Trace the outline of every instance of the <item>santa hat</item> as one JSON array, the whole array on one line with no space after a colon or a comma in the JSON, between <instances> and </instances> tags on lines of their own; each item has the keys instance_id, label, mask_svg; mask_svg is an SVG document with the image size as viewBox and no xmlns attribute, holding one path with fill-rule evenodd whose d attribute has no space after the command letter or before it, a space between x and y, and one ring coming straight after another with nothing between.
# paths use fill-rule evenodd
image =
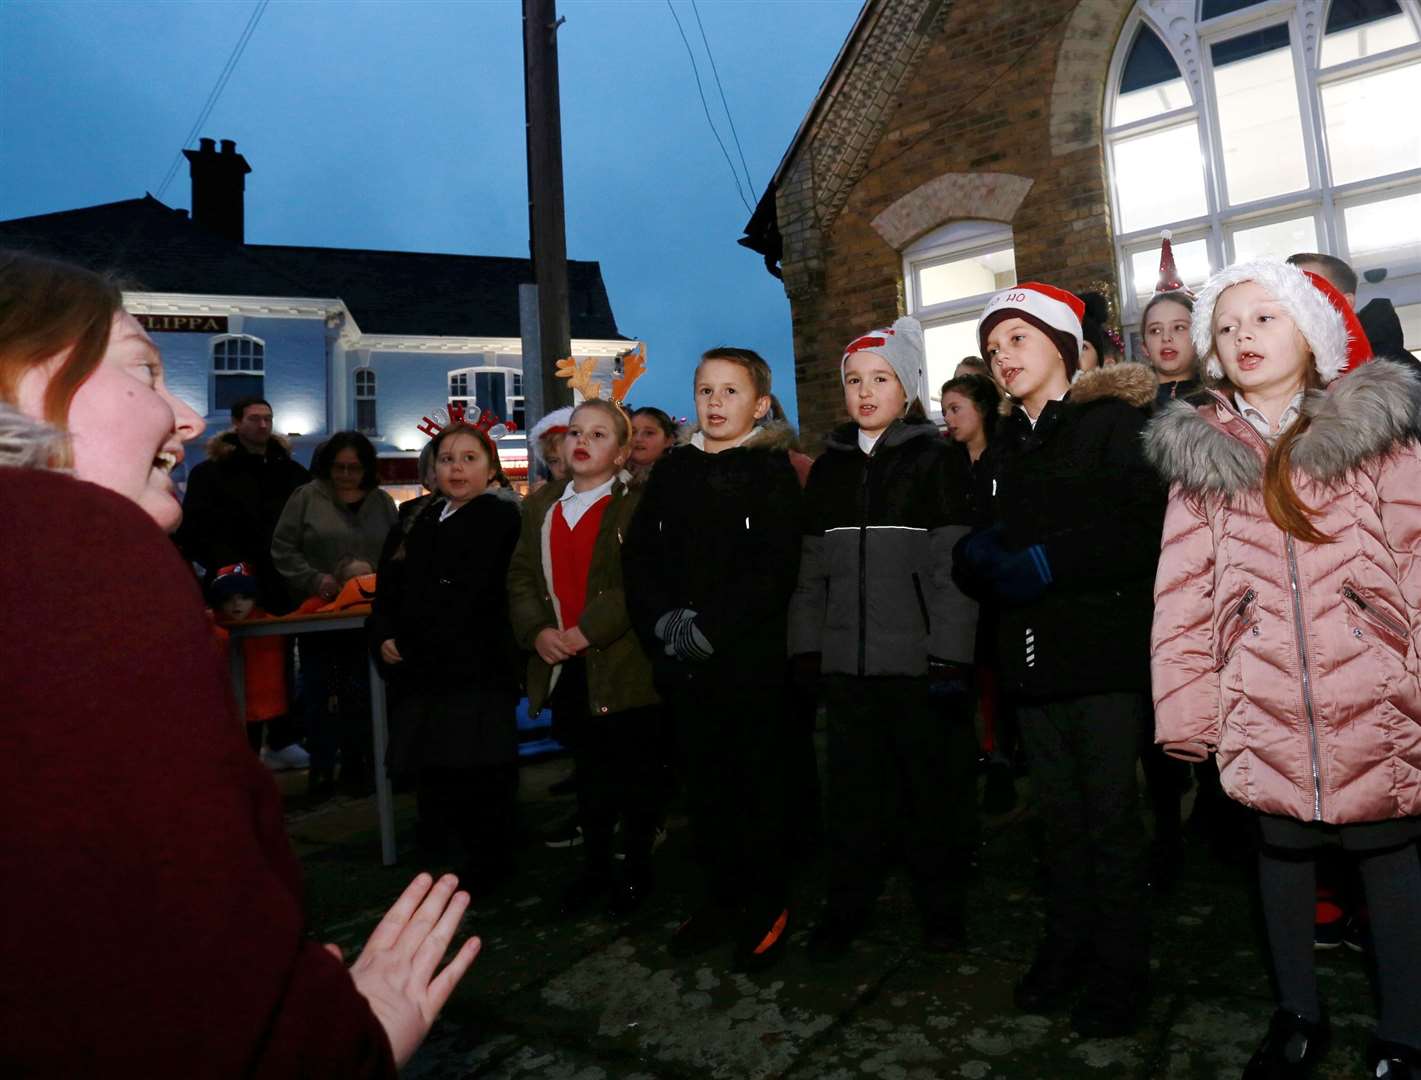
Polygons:
<instances>
[{"instance_id":1,"label":"santa hat","mask_svg":"<svg viewBox=\"0 0 1421 1080\"><path fill-rule=\"evenodd\" d=\"M1272 295L1292 319L1307 342L1324 385L1371 358L1371 348L1357 316L1340 292L1322 277L1284 262L1259 261L1231 266L1212 275L1199 294L1192 314L1191 335L1199 356L1207 358L1207 372L1212 379L1222 379L1224 373L1214 349L1213 331L1214 313L1220 295L1229 287L1246 282L1256 282Z\"/></svg>"},{"instance_id":2,"label":"santa hat","mask_svg":"<svg viewBox=\"0 0 1421 1080\"><path fill-rule=\"evenodd\" d=\"M529 432L527 442L530 452L536 459L541 459L540 447L542 438L549 435L559 435L566 432L570 423L573 410L573 406L565 406L544 415Z\"/></svg>"},{"instance_id":3,"label":"santa hat","mask_svg":"<svg viewBox=\"0 0 1421 1080\"><path fill-rule=\"evenodd\" d=\"M1168 229L1161 232L1162 239L1159 269L1159 277L1154 290L1156 294L1167 292L1188 292L1177 269L1172 248L1172 234Z\"/></svg>"},{"instance_id":4,"label":"santa hat","mask_svg":"<svg viewBox=\"0 0 1421 1080\"><path fill-rule=\"evenodd\" d=\"M217 571L209 587L209 591L214 603L219 603L233 596L256 596L258 589L257 581L247 564L240 562L223 567Z\"/></svg>"},{"instance_id":5,"label":"santa hat","mask_svg":"<svg viewBox=\"0 0 1421 1080\"><path fill-rule=\"evenodd\" d=\"M848 358L858 352L871 352L883 358L895 372L909 403L917 399L926 411L930 408L926 375L923 329L918 320L910 317L900 317L888 328L872 330L849 343L841 360L841 382L845 377Z\"/></svg>"},{"instance_id":6,"label":"santa hat","mask_svg":"<svg viewBox=\"0 0 1421 1080\"><path fill-rule=\"evenodd\" d=\"M978 324L978 338L983 357L987 358L987 338L994 327L1009 318L1021 318L1047 335L1057 347L1065 363L1067 376L1073 376L1078 367L1083 337L1082 322L1085 312L1085 303L1081 298L1066 290L1038 282L1025 282L998 293L988 301Z\"/></svg>"}]
</instances>

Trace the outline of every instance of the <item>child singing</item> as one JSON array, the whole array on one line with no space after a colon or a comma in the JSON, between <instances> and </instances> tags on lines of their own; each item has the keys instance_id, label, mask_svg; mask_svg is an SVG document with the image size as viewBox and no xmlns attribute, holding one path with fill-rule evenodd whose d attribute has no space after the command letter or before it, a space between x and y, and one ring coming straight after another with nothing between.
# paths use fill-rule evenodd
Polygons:
<instances>
[{"instance_id":1,"label":"child singing","mask_svg":"<svg viewBox=\"0 0 1421 1080\"><path fill-rule=\"evenodd\" d=\"M805 492L805 529L798 586L790 609L790 653L819 656L828 729L829 885L825 915L810 937L811 956L836 958L866 929L900 836L927 948L942 952L964 942L965 877L973 834L976 750L968 690L978 606L961 594L951 579L951 546L967 533L971 517L966 459L940 437L925 412L926 390L922 329L915 319L899 318L891 328L874 330L850 343L840 363L845 405L851 420L828 435L825 452L813 465ZM930 679L953 686L947 716L932 705Z\"/></svg>"},{"instance_id":2,"label":"child singing","mask_svg":"<svg viewBox=\"0 0 1421 1080\"><path fill-rule=\"evenodd\" d=\"M1328 1029L1318 996L1313 954L1314 858L1318 846L1337 843L1358 858L1372 920L1382 1013L1365 1061L1368 1076L1414 1076L1421 1062L1421 874L1414 841L1421 833L1421 686L1418 682L1416 628L1421 597L1421 450L1415 438L1421 383L1403 366L1379 359L1347 373L1369 354L1366 338L1344 299L1326 280L1286 264L1263 262L1230 267L1209 279L1194 308L1191 337L1217 387L1199 408L1174 403L1150 426L1148 452L1172 485L1158 576L1152 645L1157 741L1178 758L1195 762L1216 753L1225 793L1255 811L1260 829L1259 881L1278 994L1277 1009L1244 1077L1305 1076L1327 1050Z\"/></svg>"},{"instance_id":3,"label":"child singing","mask_svg":"<svg viewBox=\"0 0 1421 1080\"><path fill-rule=\"evenodd\" d=\"M519 645L530 651L527 684L531 713L550 703L575 758L579 819L584 839L585 870L563 895L562 912L576 916L602 900L611 914L622 918L640 906L652 886L651 856L661 811L660 700L653 687L651 667L631 626L623 591L621 545L640 496L624 469L630 452L631 422L621 407L603 399L588 399L573 410L560 450L571 480L551 480L525 503L521 535L509 569L510 616ZM620 815L625 859L621 876L614 875L613 831Z\"/></svg>"}]
</instances>

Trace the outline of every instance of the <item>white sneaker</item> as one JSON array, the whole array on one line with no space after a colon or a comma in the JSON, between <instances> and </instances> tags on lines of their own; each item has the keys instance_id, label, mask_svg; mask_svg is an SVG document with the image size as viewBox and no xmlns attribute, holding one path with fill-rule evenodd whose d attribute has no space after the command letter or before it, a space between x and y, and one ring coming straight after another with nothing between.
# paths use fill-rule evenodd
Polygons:
<instances>
[{"instance_id":1,"label":"white sneaker","mask_svg":"<svg viewBox=\"0 0 1421 1080\"><path fill-rule=\"evenodd\" d=\"M295 742L279 750L264 749L262 753L262 760L268 769L275 771L300 770L309 768L310 758L308 753Z\"/></svg>"}]
</instances>

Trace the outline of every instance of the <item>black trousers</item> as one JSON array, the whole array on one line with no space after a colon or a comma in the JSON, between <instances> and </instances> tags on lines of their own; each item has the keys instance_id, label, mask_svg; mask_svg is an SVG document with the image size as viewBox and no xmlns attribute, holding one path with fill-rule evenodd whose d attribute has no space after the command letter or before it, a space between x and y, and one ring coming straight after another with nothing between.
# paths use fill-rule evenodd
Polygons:
<instances>
[{"instance_id":1,"label":"black trousers","mask_svg":"<svg viewBox=\"0 0 1421 1080\"><path fill-rule=\"evenodd\" d=\"M1146 698L1140 693L1109 693L1064 699L1019 702L1018 715L1027 751L1038 815L1044 826L1044 859L1049 878L1047 901L1047 942L1070 951L1092 950L1095 961L1092 977L1108 987L1140 983L1148 973L1148 909L1145 876L1145 834L1139 815L1136 769Z\"/></svg>"},{"instance_id":2,"label":"black trousers","mask_svg":"<svg viewBox=\"0 0 1421 1080\"><path fill-rule=\"evenodd\" d=\"M558 729L574 757L579 821L583 831L586 868L592 874L609 874L613 864L612 840L618 818L622 820L625 872L630 877L648 877L654 836L663 814L665 785L662 710L658 707L635 708L605 715L590 713L585 662L576 658L564 664L550 703Z\"/></svg>"},{"instance_id":3,"label":"black trousers","mask_svg":"<svg viewBox=\"0 0 1421 1080\"><path fill-rule=\"evenodd\" d=\"M512 865L517 836L517 807L518 765L514 764L481 765L458 768L424 766L419 769L416 787L417 808L421 827L430 833L452 832L459 840L469 861L479 870L496 874Z\"/></svg>"},{"instance_id":4,"label":"black trousers","mask_svg":"<svg viewBox=\"0 0 1421 1080\"><path fill-rule=\"evenodd\" d=\"M731 679L707 678L665 688L685 767L686 799L697 860L703 871L707 901L727 909L746 911L755 919L785 905L787 885L785 867L785 787L783 775L788 717L783 684L738 683Z\"/></svg>"},{"instance_id":5,"label":"black trousers","mask_svg":"<svg viewBox=\"0 0 1421 1080\"><path fill-rule=\"evenodd\" d=\"M975 838L976 785L975 780L976 743L968 694L956 695L952 707L929 699L927 678L827 676L824 680L828 741L828 794L829 908L832 915L847 917L864 914L878 899L891 863L901 857L909 869L915 901L924 920L961 917L965 904L965 878L970 848Z\"/></svg>"}]
</instances>

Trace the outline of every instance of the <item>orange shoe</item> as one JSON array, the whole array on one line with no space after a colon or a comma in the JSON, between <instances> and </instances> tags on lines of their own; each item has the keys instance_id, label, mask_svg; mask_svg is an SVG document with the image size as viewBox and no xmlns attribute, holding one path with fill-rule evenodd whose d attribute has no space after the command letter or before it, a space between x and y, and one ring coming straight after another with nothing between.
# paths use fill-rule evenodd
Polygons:
<instances>
[{"instance_id":1,"label":"orange shoe","mask_svg":"<svg viewBox=\"0 0 1421 1080\"><path fill-rule=\"evenodd\" d=\"M737 935L732 965L735 970L747 972L762 971L774 965L781 956L787 939L788 908L781 908L768 918L746 917Z\"/></svg>"}]
</instances>

